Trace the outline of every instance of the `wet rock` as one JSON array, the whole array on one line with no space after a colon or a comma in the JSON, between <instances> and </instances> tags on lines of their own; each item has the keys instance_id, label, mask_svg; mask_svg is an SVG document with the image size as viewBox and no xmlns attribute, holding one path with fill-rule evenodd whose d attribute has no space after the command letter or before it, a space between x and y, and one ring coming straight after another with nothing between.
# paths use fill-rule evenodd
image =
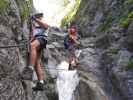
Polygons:
<instances>
[{"instance_id":1,"label":"wet rock","mask_svg":"<svg viewBox=\"0 0 133 100\"><path fill-rule=\"evenodd\" d=\"M96 38L96 47L99 48L105 48L106 49L110 44L110 37L106 34L104 34Z\"/></svg>"},{"instance_id":2,"label":"wet rock","mask_svg":"<svg viewBox=\"0 0 133 100\"><path fill-rule=\"evenodd\" d=\"M125 44L128 49L128 50L133 51L133 21L131 25L130 23L130 25L127 32L128 34L126 40L126 44Z\"/></svg>"},{"instance_id":3,"label":"wet rock","mask_svg":"<svg viewBox=\"0 0 133 100\"><path fill-rule=\"evenodd\" d=\"M133 97L133 85L132 81L133 81L132 75L133 75L131 70L127 71L126 72L126 68L130 59L132 54L129 52L125 50L121 50L121 52L120 50L116 58L117 59L114 59L116 63L115 64L113 67L111 72L110 72L112 75L112 80L114 85L117 86L118 91L119 89L120 94L124 99L131 100Z\"/></svg>"},{"instance_id":4,"label":"wet rock","mask_svg":"<svg viewBox=\"0 0 133 100\"><path fill-rule=\"evenodd\" d=\"M83 49L79 59L80 63L78 66L79 73L81 81L80 82L78 89L77 88L78 94L75 96L79 98L79 100L98 100L96 99L101 100L120 100L118 99L122 100L117 95L113 93L113 88L112 83L111 85L109 78L108 80L108 76L107 76L105 71L104 70L103 66L101 64L101 59L99 53L99 51L97 54L97 50L88 48L87 49ZM88 99L86 98L84 97L88 97ZM110 91L111 89L112 91Z\"/></svg>"}]
</instances>

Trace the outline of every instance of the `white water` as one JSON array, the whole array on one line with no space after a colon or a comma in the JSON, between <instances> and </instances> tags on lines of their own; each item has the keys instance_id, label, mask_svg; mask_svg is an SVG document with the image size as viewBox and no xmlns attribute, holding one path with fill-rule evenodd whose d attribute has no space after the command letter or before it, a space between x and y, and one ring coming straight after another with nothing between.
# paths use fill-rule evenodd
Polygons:
<instances>
[{"instance_id":1,"label":"white water","mask_svg":"<svg viewBox=\"0 0 133 100\"><path fill-rule=\"evenodd\" d=\"M52 59L49 59L49 63L48 64L49 68L58 69L57 71L53 70L49 70L50 73L52 77L53 77L57 76L57 80L56 85L57 83L57 88L59 96L59 100L75 100L74 95L74 91L79 83L79 79L78 75L77 70L70 71L68 70L69 64L68 62L64 61L62 61L58 66L57 63L54 58L53 60L52 57L48 57ZM76 53L77 58L79 57L82 51L83 50L76 50L75 55ZM55 67L57 64L57 68Z\"/></svg>"},{"instance_id":2,"label":"white water","mask_svg":"<svg viewBox=\"0 0 133 100\"><path fill-rule=\"evenodd\" d=\"M59 100L74 100L74 89L75 91L77 84L78 86L79 80L78 75L76 70L70 71L68 71L68 66L69 66L68 62L64 61L62 62L61 63L58 67L60 69L65 69L63 70L59 70L58 72L57 83L57 87L59 96Z\"/></svg>"}]
</instances>

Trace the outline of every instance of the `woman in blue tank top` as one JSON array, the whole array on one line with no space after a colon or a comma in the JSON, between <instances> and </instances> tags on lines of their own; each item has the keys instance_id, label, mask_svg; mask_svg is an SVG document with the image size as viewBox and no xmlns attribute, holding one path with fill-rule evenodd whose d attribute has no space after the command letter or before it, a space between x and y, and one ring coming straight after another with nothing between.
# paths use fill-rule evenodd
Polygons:
<instances>
[{"instance_id":1,"label":"woman in blue tank top","mask_svg":"<svg viewBox=\"0 0 133 100\"><path fill-rule=\"evenodd\" d=\"M42 19L43 15L42 13L41 13L37 14L33 16L32 17L33 23L32 28L31 41L30 45L31 49L29 50L31 50L30 55L30 63L29 67L32 68L34 68L38 79L38 81L35 87L31 88L36 91L37 90L43 91L41 90L43 90L43 86L45 82L44 81L43 73L40 63L40 59L39 61L40 57L40 51L44 48L46 47L47 42L45 34L45 30L49 29L48 28L48 25L42 21ZM38 16L37 18L38 14L39 16L39 18ZM40 17L41 14L42 14L42 17L41 15Z\"/></svg>"}]
</instances>

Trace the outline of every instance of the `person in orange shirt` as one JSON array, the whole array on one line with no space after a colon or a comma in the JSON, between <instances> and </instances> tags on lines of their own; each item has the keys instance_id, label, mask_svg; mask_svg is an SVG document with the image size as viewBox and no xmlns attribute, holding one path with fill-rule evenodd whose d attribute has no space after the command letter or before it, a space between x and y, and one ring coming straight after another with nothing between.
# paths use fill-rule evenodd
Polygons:
<instances>
[{"instance_id":1,"label":"person in orange shirt","mask_svg":"<svg viewBox=\"0 0 133 100\"><path fill-rule=\"evenodd\" d=\"M76 48L80 43L78 40L78 36L77 31L75 26L70 26L67 30L68 34L65 38L64 40L64 44L65 48L67 51L68 58L69 62L69 68L70 70L74 69L75 66L76 68L77 59L75 53Z\"/></svg>"}]
</instances>

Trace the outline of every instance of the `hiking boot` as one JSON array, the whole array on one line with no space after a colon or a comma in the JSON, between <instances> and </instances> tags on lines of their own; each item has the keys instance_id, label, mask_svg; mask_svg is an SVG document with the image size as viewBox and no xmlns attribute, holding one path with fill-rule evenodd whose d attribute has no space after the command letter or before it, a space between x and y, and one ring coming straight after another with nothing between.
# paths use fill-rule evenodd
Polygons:
<instances>
[{"instance_id":1,"label":"hiking boot","mask_svg":"<svg viewBox=\"0 0 133 100\"><path fill-rule=\"evenodd\" d=\"M38 82L37 82L36 86L32 88L34 92L35 91L43 91L44 89L44 83Z\"/></svg>"},{"instance_id":2,"label":"hiking boot","mask_svg":"<svg viewBox=\"0 0 133 100\"><path fill-rule=\"evenodd\" d=\"M69 64L69 66L68 70L73 70L74 69L72 65L73 64Z\"/></svg>"},{"instance_id":3,"label":"hiking boot","mask_svg":"<svg viewBox=\"0 0 133 100\"><path fill-rule=\"evenodd\" d=\"M73 70L77 68L77 66L75 65L69 64L69 70Z\"/></svg>"}]
</instances>

